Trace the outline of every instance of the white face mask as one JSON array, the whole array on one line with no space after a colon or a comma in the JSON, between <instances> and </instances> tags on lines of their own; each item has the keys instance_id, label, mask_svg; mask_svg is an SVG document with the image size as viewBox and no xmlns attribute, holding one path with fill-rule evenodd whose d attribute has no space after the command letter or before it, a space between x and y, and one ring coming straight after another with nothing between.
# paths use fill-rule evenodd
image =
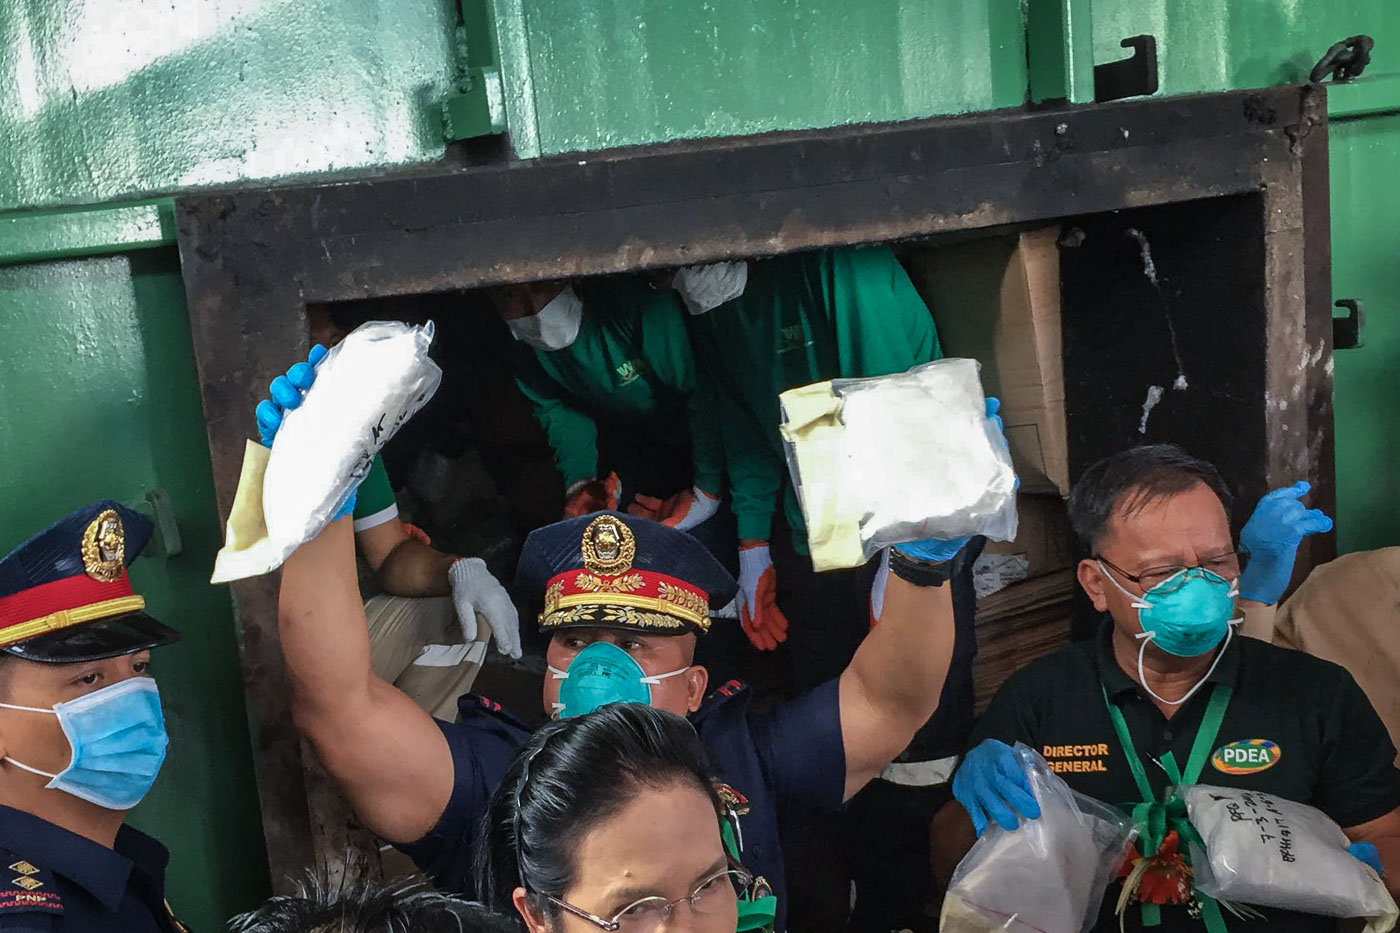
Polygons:
<instances>
[{"instance_id":1,"label":"white face mask","mask_svg":"<svg viewBox=\"0 0 1400 933\"><path fill-rule=\"evenodd\" d=\"M692 315L703 314L743 294L746 286L748 266L745 261L723 262L685 267L676 272L673 281L673 287L680 295Z\"/></svg>"},{"instance_id":2,"label":"white face mask","mask_svg":"<svg viewBox=\"0 0 1400 933\"><path fill-rule=\"evenodd\" d=\"M577 337L581 324L583 312L582 301L568 284L536 314L507 321L508 328L516 339L540 350L549 351L561 350L571 345Z\"/></svg>"}]
</instances>

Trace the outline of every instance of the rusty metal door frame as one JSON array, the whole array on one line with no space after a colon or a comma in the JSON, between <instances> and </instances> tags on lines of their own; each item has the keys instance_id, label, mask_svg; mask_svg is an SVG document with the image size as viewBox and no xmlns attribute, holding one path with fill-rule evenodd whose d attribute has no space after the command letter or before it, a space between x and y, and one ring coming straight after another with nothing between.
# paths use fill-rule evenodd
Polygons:
<instances>
[{"instance_id":1,"label":"rusty metal door frame","mask_svg":"<svg viewBox=\"0 0 1400 933\"><path fill-rule=\"evenodd\" d=\"M1304 403L1266 410L1270 482L1306 475L1322 478L1316 502L1332 506L1331 367L1296 368L1300 343L1331 353L1331 321L1325 92L1316 87L1285 87L1031 112L1016 110L912 122L664 145L523 163L412 173L357 181L187 196L177 201L178 236L221 515L228 516L254 406L270 380L307 348L306 303L472 288L490 284L613 272L994 227L1196 199L1256 193L1264 208L1269 387L1282 393L1304 380ZM297 875L342 832L334 791L322 783L291 723L276 629L276 578L271 576L235 584L247 695L256 735L259 787L274 884ZM1323 559L1330 539L1301 561Z\"/></svg>"}]
</instances>

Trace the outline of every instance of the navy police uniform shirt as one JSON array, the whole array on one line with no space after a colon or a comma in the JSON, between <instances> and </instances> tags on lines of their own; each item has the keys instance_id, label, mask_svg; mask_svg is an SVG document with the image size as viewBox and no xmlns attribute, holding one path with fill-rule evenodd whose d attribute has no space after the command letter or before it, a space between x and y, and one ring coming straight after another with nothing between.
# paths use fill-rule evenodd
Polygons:
<instances>
[{"instance_id":1,"label":"navy police uniform shirt","mask_svg":"<svg viewBox=\"0 0 1400 933\"><path fill-rule=\"evenodd\" d=\"M839 715L838 682L833 679L794 699L761 711L753 708L747 687L732 681L714 691L690 718L708 751L718 779L733 788L744 800L737 806L742 861L746 868L768 881L778 899L776 930L785 929L786 905L785 877L780 832L813 814L836 810L843 804L846 767ZM458 893L473 893L472 858L491 793L501 781L514 751L527 740L529 730L491 701L468 694L460 702L460 719L456 724L438 723L448 742L454 762L455 780L452 797L437 826L425 837L403 848L439 887Z\"/></svg>"},{"instance_id":2,"label":"navy police uniform shirt","mask_svg":"<svg viewBox=\"0 0 1400 933\"><path fill-rule=\"evenodd\" d=\"M1336 664L1248 637L1235 637L1204 684L1171 719L1166 718L1114 659L1109 622L1096 637L1035 661L1011 677L994 698L970 739L970 746L992 737L1008 743L1023 742L1039 752L1072 789L1116 806L1133 804L1141 798L1105 706L1104 691L1119 708L1158 799L1170 780L1154 762L1170 751L1177 763L1186 763L1215 684L1230 685L1232 696L1198 783L1261 791L1317 807L1345 828L1380 818L1400 806L1400 773L1394 766L1396 751L1381 720L1350 674ZM1337 921L1263 907L1264 921L1227 917L1229 930L1332 931ZM1159 933L1205 930L1182 906L1162 906ZM1112 912L1120 888L1111 885L1096 929L1117 932L1118 923ZM1127 929L1141 929L1140 911L1131 905L1125 915Z\"/></svg>"},{"instance_id":3,"label":"navy police uniform shirt","mask_svg":"<svg viewBox=\"0 0 1400 933\"><path fill-rule=\"evenodd\" d=\"M185 927L173 918L164 898L164 881L169 855L163 844L128 826L121 827L111 849L25 812L0 805L0 933L188 933Z\"/></svg>"}]
</instances>

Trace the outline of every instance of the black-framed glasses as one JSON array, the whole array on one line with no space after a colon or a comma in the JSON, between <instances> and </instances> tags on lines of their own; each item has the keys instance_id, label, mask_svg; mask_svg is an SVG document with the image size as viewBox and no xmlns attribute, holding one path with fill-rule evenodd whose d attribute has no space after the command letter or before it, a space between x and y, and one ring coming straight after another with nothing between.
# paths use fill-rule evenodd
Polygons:
<instances>
[{"instance_id":1,"label":"black-framed glasses","mask_svg":"<svg viewBox=\"0 0 1400 933\"><path fill-rule=\"evenodd\" d=\"M604 918L550 895L543 895L547 900L558 907L610 933L653 933L666 923L676 906L687 902L693 912L701 916L713 916L734 910L740 892L747 889L753 880L753 875L741 868L728 868L719 871L701 881L690 894L671 900L658 895L642 898L626 906L611 918Z\"/></svg>"},{"instance_id":2,"label":"black-framed glasses","mask_svg":"<svg viewBox=\"0 0 1400 933\"><path fill-rule=\"evenodd\" d=\"M1186 571L1200 569L1217 577L1224 583L1238 578L1241 572L1243 559L1236 551L1228 551L1206 559L1195 565L1171 565L1148 568L1137 574L1127 572L1102 555L1096 555L1094 559L1102 563L1124 578L1136 584L1146 592L1167 583L1164 592L1173 592L1186 582ZM1178 581L1175 587L1168 584L1174 579Z\"/></svg>"}]
</instances>

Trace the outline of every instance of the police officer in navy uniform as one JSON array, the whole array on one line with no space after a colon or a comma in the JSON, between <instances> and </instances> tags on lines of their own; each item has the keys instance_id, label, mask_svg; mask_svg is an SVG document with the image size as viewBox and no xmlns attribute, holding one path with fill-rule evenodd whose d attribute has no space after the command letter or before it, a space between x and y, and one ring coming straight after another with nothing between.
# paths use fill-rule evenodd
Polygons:
<instances>
[{"instance_id":1,"label":"police officer in navy uniform","mask_svg":"<svg viewBox=\"0 0 1400 933\"><path fill-rule=\"evenodd\" d=\"M177 641L178 633L144 613L144 599L133 591L126 569L150 537L150 521L114 502L103 501L73 513L21 545L0 561L0 931L81 931L85 933L186 933L164 900L164 877L169 855L163 844L124 824L126 814L150 789L164 759L167 740L159 694L148 670L151 649Z\"/></svg>"},{"instance_id":2,"label":"police officer in navy uniform","mask_svg":"<svg viewBox=\"0 0 1400 933\"><path fill-rule=\"evenodd\" d=\"M530 534L521 557L519 583L541 601L540 626L550 637L542 695L545 709L567 717L613 701L641 701L691 718L731 791L728 798L744 863L778 895L776 930L785 929L784 868L780 837L800 822L839 807L902 751L936 706L954 647L953 609L947 581L949 566L966 542L925 541L892 550L881 618L841 675L775 708L758 709L741 684L725 684L707 699L708 674L693 662L696 642L710 627L709 611L726 605L736 583L701 545L687 534L635 516L604 511L549 525ZM278 629L292 692L293 717L366 826L409 851L439 885L458 892L471 892L471 861L481 815L527 729L487 699L463 697L459 723L436 722L393 686L374 676L357 582L351 523L337 519L288 558L282 571ZM299 363L273 384L273 399L258 406L259 425L269 437L315 379L314 367Z\"/></svg>"}]
</instances>

